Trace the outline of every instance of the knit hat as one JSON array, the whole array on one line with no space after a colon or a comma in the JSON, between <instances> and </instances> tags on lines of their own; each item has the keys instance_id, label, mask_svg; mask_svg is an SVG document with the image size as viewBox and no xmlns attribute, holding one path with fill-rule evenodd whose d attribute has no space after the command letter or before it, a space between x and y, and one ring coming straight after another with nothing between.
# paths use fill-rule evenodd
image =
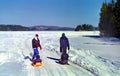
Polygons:
<instances>
[{"instance_id":1,"label":"knit hat","mask_svg":"<svg viewBox=\"0 0 120 76\"><path fill-rule=\"evenodd\" d=\"M62 37L65 37L65 33L62 33Z\"/></svg>"},{"instance_id":2,"label":"knit hat","mask_svg":"<svg viewBox=\"0 0 120 76\"><path fill-rule=\"evenodd\" d=\"M38 37L38 34L34 35Z\"/></svg>"}]
</instances>

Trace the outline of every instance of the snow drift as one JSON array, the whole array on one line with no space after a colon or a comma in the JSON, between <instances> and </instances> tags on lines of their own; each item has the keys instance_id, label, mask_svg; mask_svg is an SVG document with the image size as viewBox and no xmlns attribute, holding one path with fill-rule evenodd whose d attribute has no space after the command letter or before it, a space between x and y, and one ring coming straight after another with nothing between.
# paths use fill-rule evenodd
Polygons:
<instances>
[{"instance_id":1,"label":"snow drift","mask_svg":"<svg viewBox=\"0 0 120 76\"><path fill-rule=\"evenodd\" d=\"M54 31L48 32L43 31L37 32L39 31L29 32L22 32L16 31L18 32L0 32L0 59L0 76L45 76L119 76L120 74L119 62L120 62L119 52L120 46L119 48L120 42L120 40L115 38L100 38L99 36L99 32L95 31L89 32L73 32L69 31L65 32L70 42L71 48L68 53L69 53L69 61L70 65L60 65L55 62L56 60L60 58L59 47L59 39L63 31L55 32ZM44 50L40 51L40 55L43 61L44 65L45 66L39 67L34 68L36 67L31 66L31 62L29 60L25 60L23 55L31 57L31 55L33 52L31 42L32 39L36 33L38 33L40 38L43 49ZM109 47L109 51L108 49Z\"/></svg>"}]
</instances>

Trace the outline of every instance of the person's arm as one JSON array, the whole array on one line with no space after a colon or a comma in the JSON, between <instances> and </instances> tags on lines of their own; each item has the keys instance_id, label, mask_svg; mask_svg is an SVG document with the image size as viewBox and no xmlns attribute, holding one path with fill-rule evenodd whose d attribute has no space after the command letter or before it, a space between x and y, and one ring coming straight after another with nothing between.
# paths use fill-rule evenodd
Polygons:
<instances>
[{"instance_id":1,"label":"person's arm","mask_svg":"<svg viewBox=\"0 0 120 76\"><path fill-rule=\"evenodd\" d=\"M70 50L70 47L68 38L67 37L67 42L68 50Z\"/></svg>"},{"instance_id":2,"label":"person's arm","mask_svg":"<svg viewBox=\"0 0 120 76\"><path fill-rule=\"evenodd\" d=\"M40 50L42 50L42 46L40 44Z\"/></svg>"},{"instance_id":3,"label":"person's arm","mask_svg":"<svg viewBox=\"0 0 120 76\"><path fill-rule=\"evenodd\" d=\"M41 51L42 49L42 47L40 43L40 40L38 38L38 44L40 48Z\"/></svg>"},{"instance_id":4,"label":"person's arm","mask_svg":"<svg viewBox=\"0 0 120 76\"><path fill-rule=\"evenodd\" d=\"M32 47L35 48L35 40L33 38L32 43Z\"/></svg>"},{"instance_id":5,"label":"person's arm","mask_svg":"<svg viewBox=\"0 0 120 76\"><path fill-rule=\"evenodd\" d=\"M60 41L60 52L62 52L62 47L61 46L62 42L61 37L59 41Z\"/></svg>"},{"instance_id":6,"label":"person's arm","mask_svg":"<svg viewBox=\"0 0 120 76\"><path fill-rule=\"evenodd\" d=\"M41 62L42 62L41 58L40 61Z\"/></svg>"},{"instance_id":7,"label":"person's arm","mask_svg":"<svg viewBox=\"0 0 120 76\"><path fill-rule=\"evenodd\" d=\"M32 64L33 67L36 63L35 60L31 60Z\"/></svg>"}]
</instances>

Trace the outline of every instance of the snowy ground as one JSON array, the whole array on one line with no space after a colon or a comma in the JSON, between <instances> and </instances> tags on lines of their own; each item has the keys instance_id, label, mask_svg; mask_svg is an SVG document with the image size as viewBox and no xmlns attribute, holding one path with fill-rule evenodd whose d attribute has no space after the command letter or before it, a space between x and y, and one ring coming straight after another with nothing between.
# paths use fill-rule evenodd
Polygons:
<instances>
[{"instance_id":1,"label":"snowy ground","mask_svg":"<svg viewBox=\"0 0 120 76\"><path fill-rule=\"evenodd\" d=\"M62 33L62 31L53 31L49 32L45 31L33 32L21 32L17 31L19 32L0 32L0 76L120 76L120 54L119 56L120 50L120 40L115 38L99 37L99 32L94 31L92 32L78 32L64 31L69 39L71 47L71 48L68 53L69 53L69 64L71 65L61 65L56 63L55 61L60 58L59 47L59 39ZM23 54L27 56L30 56L31 53L33 53L31 42L32 39L36 33L38 33L40 38L43 49L44 50L40 51L40 55L43 61L44 65L41 67L35 67L31 66L31 62L29 60L25 60Z\"/></svg>"}]
</instances>

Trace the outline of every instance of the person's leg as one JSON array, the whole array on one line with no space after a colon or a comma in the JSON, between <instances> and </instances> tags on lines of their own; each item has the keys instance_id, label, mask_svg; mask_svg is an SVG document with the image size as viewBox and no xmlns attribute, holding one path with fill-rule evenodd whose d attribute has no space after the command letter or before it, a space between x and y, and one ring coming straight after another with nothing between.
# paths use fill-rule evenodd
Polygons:
<instances>
[{"instance_id":1,"label":"person's leg","mask_svg":"<svg viewBox=\"0 0 120 76\"><path fill-rule=\"evenodd\" d=\"M39 56L39 52L37 48L35 50L35 58L38 54Z\"/></svg>"},{"instance_id":2,"label":"person's leg","mask_svg":"<svg viewBox=\"0 0 120 76\"><path fill-rule=\"evenodd\" d=\"M62 53L65 54L66 54L66 48L63 48L63 49Z\"/></svg>"},{"instance_id":3,"label":"person's leg","mask_svg":"<svg viewBox=\"0 0 120 76\"><path fill-rule=\"evenodd\" d=\"M32 57L32 61L35 57L35 52Z\"/></svg>"},{"instance_id":4,"label":"person's leg","mask_svg":"<svg viewBox=\"0 0 120 76\"><path fill-rule=\"evenodd\" d=\"M32 61L38 54L39 56L39 52L37 48L35 49L34 50L34 54L32 58Z\"/></svg>"}]
</instances>

